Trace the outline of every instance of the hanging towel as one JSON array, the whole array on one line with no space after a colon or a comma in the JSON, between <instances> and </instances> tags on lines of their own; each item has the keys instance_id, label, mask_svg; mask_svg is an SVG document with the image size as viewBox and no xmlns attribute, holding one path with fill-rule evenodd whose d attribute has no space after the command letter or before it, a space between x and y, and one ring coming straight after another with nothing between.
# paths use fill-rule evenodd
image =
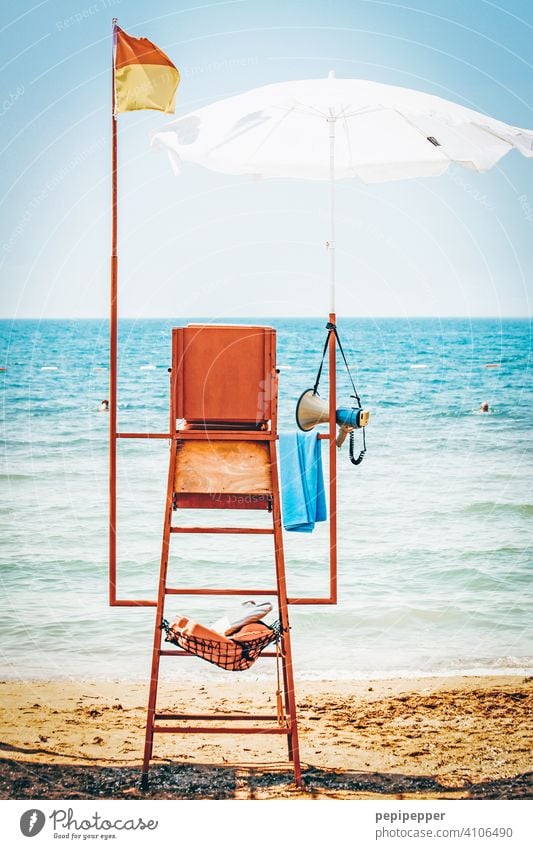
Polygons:
<instances>
[{"instance_id":1,"label":"hanging towel","mask_svg":"<svg viewBox=\"0 0 533 849\"><path fill-rule=\"evenodd\" d=\"M280 434L280 461L283 527L288 531L313 532L316 521L324 521L327 517L321 454L321 443L315 434L309 434L299 431Z\"/></svg>"}]
</instances>

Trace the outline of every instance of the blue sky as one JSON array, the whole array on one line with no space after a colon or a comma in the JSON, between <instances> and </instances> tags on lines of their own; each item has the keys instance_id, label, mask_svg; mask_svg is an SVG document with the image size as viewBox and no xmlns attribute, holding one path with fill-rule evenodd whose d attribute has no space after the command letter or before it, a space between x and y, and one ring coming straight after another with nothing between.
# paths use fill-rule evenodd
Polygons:
<instances>
[{"instance_id":1,"label":"blue sky","mask_svg":"<svg viewBox=\"0 0 533 849\"><path fill-rule=\"evenodd\" d=\"M449 98L518 126L533 128L533 5L529 0L409 1L362 0L315 2L236 0L225 2L112 0L2 4L0 30L2 65L0 104L2 158L0 267L2 278L0 314L5 317L90 317L107 315L110 242L110 38L112 16L132 35L148 37L166 51L183 73L177 100L177 115L247 89L277 81L325 76L333 68L338 76L366 78L415 88ZM149 149L149 133L172 118L147 110L119 117L120 235L120 315L129 316L322 315L328 310L328 260L324 246L328 230L327 184L230 178L187 165L178 179L171 174L165 156ZM371 186L352 180L338 182L338 313L349 316L529 316L533 272L533 162L513 151L488 175L452 168L444 177Z\"/></svg>"}]
</instances>

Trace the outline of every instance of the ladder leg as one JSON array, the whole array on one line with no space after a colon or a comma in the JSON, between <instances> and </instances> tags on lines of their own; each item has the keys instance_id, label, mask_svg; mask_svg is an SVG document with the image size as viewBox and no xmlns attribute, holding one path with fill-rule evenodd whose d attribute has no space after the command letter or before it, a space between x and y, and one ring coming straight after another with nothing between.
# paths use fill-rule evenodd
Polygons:
<instances>
[{"instance_id":1,"label":"ladder leg","mask_svg":"<svg viewBox=\"0 0 533 849\"><path fill-rule=\"evenodd\" d=\"M176 441L172 440L170 450L168 479L161 556L157 608L155 622L150 684L148 701L146 731L141 786L144 791L148 788L148 776L150 761L152 757L155 715L157 697L161 643L161 624L164 612L169 551L171 520L172 522L172 503L175 477L176 455Z\"/></svg>"},{"instance_id":2,"label":"ladder leg","mask_svg":"<svg viewBox=\"0 0 533 849\"><path fill-rule=\"evenodd\" d=\"M291 645L289 625L284 555L280 505L279 500L279 486L276 449L275 442L270 442L270 457L272 476L273 504L273 518L276 570L276 576L280 619L282 630L282 639L281 643L283 659L283 672L286 703L289 715L291 731L288 737L289 757L293 765L296 786L301 786L301 770L295 694L293 674Z\"/></svg>"},{"instance_id":3,"label":"ladder leg","mask_svg":"<svg viewBox=\"0 0 533 849\"><path fill-rule=\"evenodd\" d=\"M284 693L285 711L290 717L289 687L286 663L286 656L283 644L281 646L281 652L282 670L284 686ZM294 758L292 740L292 735L287 735L288 755L289 761L293 762Z\"/></svg>"}]
</instances>

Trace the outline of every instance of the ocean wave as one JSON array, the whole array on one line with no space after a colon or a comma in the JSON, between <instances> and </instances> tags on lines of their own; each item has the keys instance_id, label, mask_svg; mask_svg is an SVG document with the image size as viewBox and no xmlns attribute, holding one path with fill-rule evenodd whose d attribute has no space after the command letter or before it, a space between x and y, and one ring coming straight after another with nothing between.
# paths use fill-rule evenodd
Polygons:
<instances>
[{"instance_id":1,"label":"ocean wave","mask_svg":"<svg viewBox=\"0 0 533 849\"><path fill-rule=\"evenodd\" d=\"M518 644L526 655L529 520L533 512L526 461L532 399L525 358L530 346L528 322L390 321L341 319L339 331L362 398L372 412L365 463L354 471L345 449L339 456L339 607L291 607L291 622L298 677L343 677L521 671L529 659L512 655ZM67 674L148 677L155 611L107 608L106 491L107 417L95 413L105 388L108 340L105 322L10 323L10 357L5 389L4 533L1 542L5 598L12 623L5 655L16 659L17 675L62 666ZM153 598L157 584L166 473L166 441L123 440L119 448L119 595ZM120 431L164 431L168 425L168 375L172 321L120 321ZM273 586L272 539L194 538L173 539L170 584ZM293 430L295 403L303 388L313 383L325 336L322 320L277 319L278 361L288 367L281 372L280 423ZM285 534L288 587L291 597L328 595L328 542L325 524L312 535ZM168 598L168 616L182 608L208 623L218 618L224 599ZM187 678L211 675L208 664L184 661ZM352 390L339 362L339 397L344 405ZM252 675L271 675L270 663L259 661ZM477 416L477 408L487 399L495 414ZM237 517L229 524L256 524L255 516ZM483 363L504 361L505 369L484 370ZM32 534L27 534L27 505L32 505ZM206 524L206 515L190 516L191 524ZM40 374L39 366L55 366L59 371ZM43 624L37 631L28 624L28 616ZM494 351L495 334L505 344ZM429 365L418 373L408 365Z\"/></svg>"},{"instance_id":2,"label":"ocean wave","mask_svg":"<svg viewBox=\"0 0 533 849\"><path fill-rule=\"evenodd\" d=\"M525 503L501 502L488 501L484 502L475 502L469 505L464 508L467 513L480 515L505 513L506 514L512 514L527 518L533 516L533 504Z\"/></svg>"},{"instance_id":3,"label":"ocean wave","mask_svg":"<svg viewBox=\"0 0 533 849\"><path fill-rule=\"evenodd\" d=\"M481 677L490 676L498 677L511 676L530 677L533 673L533 658L512 658L508 661L504 658L492 660L472 658L465 661L464 665L451 657L439 664L392 665L378 662L361 669L346 668L340 663L317 669L300 665L294 669L296 681L367 681L372 682L402 679L406 681L423 678ZM146 682L149 678L150 654L144 651L135 651L135 662L128 656L119 651L98 659L91 651L83 651L83 668L79 667L79 655L71 649L69 653L66 646L62 653L62 663L58 664L52 653L39 654L39 662L34 658L12 657L12 667L6 665L1 674L4 680L54 680L118 682ZM195 683L214 682L226 677L225 671L190 658L184 675L183 668L185 661L180 662L179 679L177 669L168 673L165 680ZM253 669L240 673L232 673L232 682L249 682L252 676L254 682L270 682L275 680L276 673L268 659L259 658Z\"/></svg>"}]
</instances>

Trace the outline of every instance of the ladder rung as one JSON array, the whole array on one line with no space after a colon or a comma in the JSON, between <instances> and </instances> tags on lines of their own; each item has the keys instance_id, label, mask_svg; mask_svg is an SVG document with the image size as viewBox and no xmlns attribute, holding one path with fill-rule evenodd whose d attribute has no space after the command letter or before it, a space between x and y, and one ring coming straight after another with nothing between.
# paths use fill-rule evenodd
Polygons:
<instances>
[{"instance_id":1,"label":"ladder rung","mask_svg":"<svg viewBox=\"0 0 533 849\"><path fill-rule=\"evenodd\" d=\"M244 441L263 442L275 441L279 438L270 432L256 430L252 431L238 430L213 430L204 429L196 431L191 429L186 430L180 430L176 432L176 438L178 442L191 440L210 441Z\"/></svg>"},{"instance_id":2,"label":"ladder rung","mask_svg":"<svg viewBox=\"0 0 533 849\"><path fill-rule=\"evenodd\" d=\"M271 721L278 721L277 715L255 714L204 714L155 713L155 720L215 720L224 721L229 720L252 721L262 720Z\"/></svg>"},{"instance_id":3,"label":"ladder rung","mask_svg":"<svg viewBox=\"0 0 533 849\"><path fill-rule=\"evenodd\" d=\"M160 650L160 656L170 656L193 657L199 657L192 652L188 652L180 649L174 650ZM270 652L264 651L259 655L258 659L268 657L277 657L276 652Z\"/></svg>"},{"instance_id":4,"label":"ladder rung","mask_svg":"<svg viewBox=\"0 0 533 849\"><path fill-rule=\"evenodd\" d=\"M213 727L208 726L192 727L188 726L182 727L168 726L170 727L157 726L153 726L153 733L190 733L213 734L219 733L224 734L290 734L290 727L262 728L238 727Z\"/></svg>"},{"instance_id":5,"label":"ladder rung","mask_svg":"<svg viewBox=\"0 0 533 849\"><path fill-rule=\"evenodd\" d=\"M257 595L277 595L277 590L273 589L228 589L198 588L174 588L166 587L165 593L171 595Z\"/></svg>"},{"instance_id":6,"label":"ladder rung","mask_svg":"<svg viewBox=\"0 0 533 849\"><path fill-rule=\"evenodd\" d=\"M170 528L170 533L210 534L268 534L272 535L274 532L273 528L230 527L203 527L181 526L174 526Z\"/></svg>"}]
</instances>

